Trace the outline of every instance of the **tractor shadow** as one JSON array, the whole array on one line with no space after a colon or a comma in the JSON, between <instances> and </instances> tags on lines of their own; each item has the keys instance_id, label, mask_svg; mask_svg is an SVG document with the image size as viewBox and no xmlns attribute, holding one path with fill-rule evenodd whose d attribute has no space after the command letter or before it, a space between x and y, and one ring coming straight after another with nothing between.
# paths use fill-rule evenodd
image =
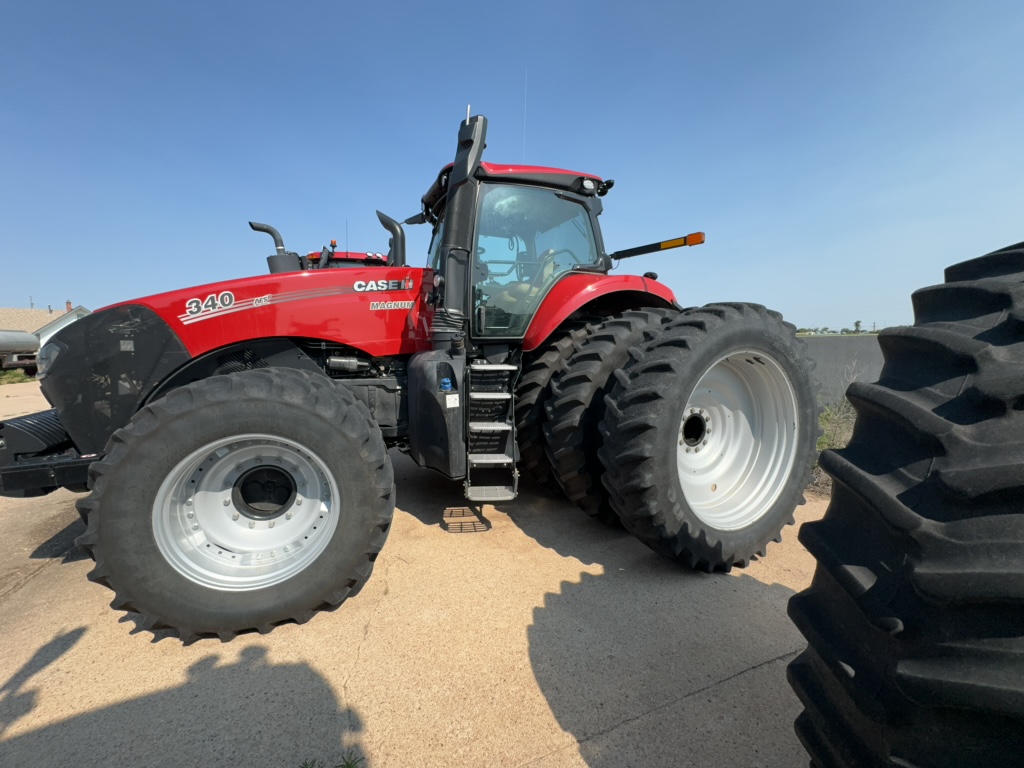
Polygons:
<instances>
[{"instance_id":1,"label":"tractor shadow","mask_svg":"<svg viewBox=\"0 0 1024 768\"><path fill-rule=\"evenodd\" d=\"M604 575L582 574L579 583L562 582L560 591L547 594L527 630L531 665L538 685L561 728L573 736L580 755L591 768L653 767L666 766L804 768L808 761L792 727L802 708L786 682L785 668L806 643L786 617L785 606L793 591L776 584L766 585L749 576L681 574L652 560L622 558L605 565Z\"/></svg>"},{"instance_id":2,"label":"tractor shadow","mask_svg":"<svg viewBox=\"0 0 1024 768\"><path fill-rule=\"evenodd\" d=\"M588 567L601 566L601 575L581 572L579 581L563 581L534 612L527 630L530 663L537 683L559 725L575 739L580 755L591 768L678 766L794 768L807 766L807 759L792 726L801 709L785 678L785 667L807 644L785 614L793 590L778 583L765 583L739 569L730 574L694 572L659 557L626 531L593 520L555 492L525 477L517 500L494 505L524 534L542 546ZM403 456L394 461L400 493L399 506L425 524L443 526L445 510L466 506L460 485L420 468ZM784 531L784 541L795 546L796 528ZM768 556L785 557L784 549L775 546Z\"/></svg>"},{"instance_id":3,"label":"tractor shadow","mask_svg":"<svg viewBox=\"0 0 1024 768\"><path fill-rule=\"evenodd\" d=\"M86 527L83 521L78 518L37 546L30 554L30 559L59 559L62 564L72 563L88 559L88 554L75 543L76 538L85 532Z\"/></svg>"},{"instance_id":4,"label":"tractor shadow","mask_svg":"<svg viewBox=\"0 0 1024 768\"><path fill-rule=\"evenodd\" d=\"M334 766L346 758L366 760L357 740L363 726L356 710L341 707L327 681L306 664L271 665L267 660L265 647L245 647L236 663L218 664L218 656L207 656L187 667L187 681L176 687L121 702L0 741L0 765L148 766L251 765L297 766L307 759ZM25 715L25 701L30 712L35 691L18 692L32 675L67 650L85 631L81 629L47 643L4 687L0 707L4 726Z\"/></svg>"},{"instance_id":5,"label":"tractor shadow","mask_svg":"<svg viewBox=\"0 0 1024 768\"><path fill-rule=\"evenodd\" d=\"M527 483L517 501L503 509L523 532L541 544L589 566L602 565L603 574L582 573L578 582L562 581L559 591L547 593L527 630L531 665L537 682L560 726L575 738L580 755L591 768L674 766L804 768L808 760L792 728L801 707L786 681L785 666L807 644L787 617L786 606L794 591L780 584L763 582L738 569L729 574L696 572L661 558L622 528L612 528L592 519L544 486ZM797 542L794 527L784 533L786 542ZM768 555L785 554L778 547Z\"/></svg>"}]
</instances>

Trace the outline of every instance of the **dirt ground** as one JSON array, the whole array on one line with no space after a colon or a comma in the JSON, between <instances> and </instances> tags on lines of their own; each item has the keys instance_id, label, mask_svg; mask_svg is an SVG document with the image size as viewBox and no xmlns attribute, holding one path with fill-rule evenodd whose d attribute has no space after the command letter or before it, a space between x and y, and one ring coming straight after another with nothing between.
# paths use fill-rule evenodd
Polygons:
<instances>
[{"instance_id":1,"label":"dirt ground","mask_svg":"<svg viewBox=\"0 0 1024 768\"><path fill-rule=\"evenodd\" d=\"M790 528L763 560L727 575L694 574L664 561L624 532L606 529L547 491L528 487L515 502L455 511L465 505L460 488L393 452L399 491L395 523L370 582L357 597L305 625L280 627L268 635L244 635L226 645L212 639L185 646L172 637L136 631L133 616L109 609L110 592L86 579L91 564L73 542L82 529L69 491L29 500L0 499L0 766L299 766L308 759L334 767L347 756L366 766L646 766L798 768L808 763L791 725L800 708L785 679L785 666L806 644L784 613L789 596L809 584L814 564ZM0 387L0 419L46 408L35 383ZM828 500L817 495L797 511L798 524L822 516Z\"/></svg>"}]
</instances>

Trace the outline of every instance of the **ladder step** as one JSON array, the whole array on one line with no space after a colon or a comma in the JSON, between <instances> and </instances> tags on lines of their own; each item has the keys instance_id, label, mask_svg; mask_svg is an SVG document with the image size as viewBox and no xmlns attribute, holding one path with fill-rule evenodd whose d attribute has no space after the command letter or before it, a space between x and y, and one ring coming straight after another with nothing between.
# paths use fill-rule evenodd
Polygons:
<instances>
[{"instance_id":1,"label":"ladder step","mask_svg":"<svg viewBox=\"0 0 1024 768\"><path fill-rule=\"evenodd\" d=\"M490 371L514 371L518 370L518 366L506 364L474 363L470 363L470 369L487 372Z\"/></svg>"},{"instance_id":2,"label":"ladder step","mask_svg":"<svg viewBox=\"0 0 1024 768\"><path fill-rule=\"evenodd\" d=\"M512 500L516 498L516 492L514 486L471 486L466 489L466 499L473 501L499 501Z\"/></svg>"},{"instance_id":3,"label":"ladder step","mask_svg":"<svg viewBox=\"0 0 1024 768\"><path fill-rule=\"evenodd\" d=\"M510 393L494 392L469 392L469 399L482 400L506 400L511 399L512 395Z\"/></svg>"},{"instance_id":4,"label":"ladder step","mask_svg":"<svg viewBox=\"0 0 1024 768\"><path fill-rule=\"evenodd\" d=\"M514 463L513 457L506 454L468 454L467 458L470 466L498 464L506 464L510 465Z\"/></svg>"},{"instance_id":5,"label":"ladder step","mask_svg":"<svg viewBox=\"0 0 1024 768\"><path fill-rule=\"evenodd\" d=\"M502 422L469 422L469 428L470 432L498 432L509 431L513 428L511 424Z\"/></svg>"}]
</instances>

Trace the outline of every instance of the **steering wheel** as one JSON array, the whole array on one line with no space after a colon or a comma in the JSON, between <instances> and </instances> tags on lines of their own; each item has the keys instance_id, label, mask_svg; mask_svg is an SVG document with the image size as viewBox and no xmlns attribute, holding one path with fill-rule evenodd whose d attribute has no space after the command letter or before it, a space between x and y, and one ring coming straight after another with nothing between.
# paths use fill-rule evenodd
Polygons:
<instances>
[{"instance_id":1,"label":"steering wheel","mask_svg":"<svg viewBox=\"0 0 1024 768\"><path fill-rule=\"evenodd\" d=\"M538 261L538 266L535 272L536 275L543 275L545 270L548 265L553 263L558 256L562 254L568 254L574 264L582 264L583 262L573 251L567 248L560 249L547 249L540 257Z\"/></svg>"},{"instance_id":2,"label":"steering wheel","mask_svg":"<svg viewBox=\"0 0 1024 768\"><path fill-rule=\"evenodd\" d=\"M564 253L569 254L575 264L582 264L583 262L571 249L565 248L560 249L548 249L543 256L542 263L547 260L554 260L554 258Z\"/></svg>"}]
</instances>

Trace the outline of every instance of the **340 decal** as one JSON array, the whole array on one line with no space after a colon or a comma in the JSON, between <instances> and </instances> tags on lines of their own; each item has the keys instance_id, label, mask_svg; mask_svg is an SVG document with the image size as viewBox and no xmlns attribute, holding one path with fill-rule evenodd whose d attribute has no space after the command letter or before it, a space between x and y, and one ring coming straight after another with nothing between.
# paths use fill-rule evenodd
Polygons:
<instances>
[{"instance_id":1,"label":"340 decal","mask_svg":"<svg viewBox=\"0 0 1024 768\"><path fill-rule=\"evenodd\" d=\"M210 294L204 301L197 298L189 299L186 303L186 313L190 316L195 316L206 313L228 308L234 305L236 299L231 291L225 291L218 294Z\"/></svg>"}]
</instances>

